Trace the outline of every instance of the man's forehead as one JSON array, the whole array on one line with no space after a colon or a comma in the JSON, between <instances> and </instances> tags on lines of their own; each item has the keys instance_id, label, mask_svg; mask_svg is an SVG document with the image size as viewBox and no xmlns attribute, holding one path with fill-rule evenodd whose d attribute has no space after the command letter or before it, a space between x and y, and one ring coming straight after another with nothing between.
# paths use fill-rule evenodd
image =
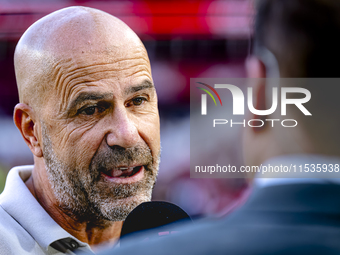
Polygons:
<instances>
[{"instance_id":1,"label":"man's forehead","mask_svg":"<svg viewBox=\"0 0 340 255\"><path fill-rule=\"evenodd\" d=\"M113 91L117 96L117 93L125 93L127 89L131 92L130 86L147 84L152 84L152 81L150 65L147 54L140 50L133 49L127 54L114 54L114 57L110 54L86 56L80 60L72 58L68 60L59 61L63 64L56 64L51 75L54 84L53 89L60 97L62 101L66 101L70 98L74 97L74 95L84 90ZM66 102L62 102L64 105Z\"/></svg>"},{"instance_id":2,"label":"man's forehead","mask_svg":"<svg viewBox=\"0 0 340 255\"><path fill-rule=\"evenodd\" d=\"M24 71L32 64L37 65L35 69L43 68L47 74L55 69L67 67L68 64L77 65L80 67L95 64L98 60L103 63L119 61L119 59L130 58L129 54L141 53L147 55L145 48L138 37L125 23L109 14L95 9L83 7L70 7L55 12L43 18L32 25L24 34L17 45L15 57L15 64L17 69L28 75L33 72Z\"/></svg>"},{"instance_id":3,"label":"man's forehead","mask_svg":"<svg viewBox=\"0 0 340 255\"><path fill-rule=\"evenodd\" d=\"M123 69L138 65L144 65L150 70L150 63L144 46L136 34L124 23L118 19L106 13L96 10L85 8L85 14L82 8L74 18L64 18L68 21L63 22L63 26L56 30L51 37L51 45L46 48L47 52L54 55L52 70L54 72L60 72L56 75L62 79L60 71L65 76L69 76L70 80L73 73L80 78L87 75L87 79L97 79L96 73L101 72L119 72Z\"/></svg>"},{"instance_id":4,"label":"man's forehead","mask_svg":"<svg viewBox=\"0 0 340 255\"><path fill-rule=\"evenodd\" d=\"M21 100L29 102L31 100L27 97L32 89L39 91L41 98L45 98L46 90L49 94L52 89L62 94L64 99L68 98L67 94L71 93L74 84L97 81L103 79L103 73L116 72L118 78L136 73L143 73L151 79L150 63L144 46L138 37L125 23L109 14L95 9L84 7L69 7L50 14L33 24L24 34L17 45L15 57L15 64L18 88L22 95ZM130 74L123 70L129 69ZM139 66L139 71L134 67Z\"/></svg>"}]
</instances>

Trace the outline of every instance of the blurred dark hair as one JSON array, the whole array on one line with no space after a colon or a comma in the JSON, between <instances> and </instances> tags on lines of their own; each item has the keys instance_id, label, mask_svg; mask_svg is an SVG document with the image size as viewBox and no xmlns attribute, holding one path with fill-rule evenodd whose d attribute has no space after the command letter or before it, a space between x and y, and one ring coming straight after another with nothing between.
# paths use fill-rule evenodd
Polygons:
<instances>
[{"instance_id":1,"label":"blurred dark hair","mask_svg":"<svg viewBox=\"0 0 340 255\"><path fill-rule=\"evenodd\" d=\"M293 107L293 112L301 125L303 132L314 146L311 152L340 156L340 138L339 134L340 126L339 108L340 102L338 98L340 94L340 79L323 79L327 78L340 78L340 22L340 0L256 0L257 15L255 21L255 39L254 52L260 59L264 60L263 49L268 49L276 58L281 78L313 78L311 79L286 79L280 82L281 86L304 87L311 91L312 99L305 105L313 116L304 117L298 109ZM264 63L269 71L276 63Z\"/></svg>"},{"instance_id":2,"label":"blurred dark hair","mask_svg":"<svg viewBox=\"0 0 340 255\"><path fill-rule=\"evenodd\" d=\"M260 0L256 2L257 15L255 22L255 44L259 47L264 47L270 50L274 55L278 62L281 77L340 77L340 67L336 64L340 59L340 0Z\"/></svg>"}]
</instances>

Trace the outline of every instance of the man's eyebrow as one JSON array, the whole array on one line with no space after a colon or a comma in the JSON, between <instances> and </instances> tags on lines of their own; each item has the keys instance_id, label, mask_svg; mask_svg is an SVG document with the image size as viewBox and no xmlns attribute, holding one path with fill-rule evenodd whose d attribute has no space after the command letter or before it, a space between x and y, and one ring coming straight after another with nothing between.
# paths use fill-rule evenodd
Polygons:
<instances>
[{"instance_id":1,"label":"man's eyebrow","mask_svg":"<svg viewBox=\"0 0 340 255\"><path fill-rule=\"evenodd\" d=\"M131 86L131 87L125 89L125 93L126 95L129 94L145 89L154 88L154 84L150 81L149 80L145 80L140 84L135 86Z\"/></svg>"},{"instance_id":2,"label":"man's eyebrow","mask_svg":"<svg viewBox=\"0 0 340 255\"><path fill-rule=\"evenodd\" d=\"M100 94L102 93L85 92L81 92L83 93L79 93L77 97L73 100L71 102L69 105L68 109L72 109L76 107L79 104L85 101L94 100L92 101L106 99L112 98L113 94L112 93L108 93Z\"/></svg>"}]
</instances>

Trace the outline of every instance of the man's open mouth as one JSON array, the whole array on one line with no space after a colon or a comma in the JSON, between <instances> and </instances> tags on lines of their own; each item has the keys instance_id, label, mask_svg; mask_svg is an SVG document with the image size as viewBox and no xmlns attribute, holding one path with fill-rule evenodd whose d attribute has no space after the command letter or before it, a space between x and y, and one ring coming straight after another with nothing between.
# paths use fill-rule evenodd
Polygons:
<instances>
[{"instance_id":1,"label":"man's open mouth","mask_svg":"<svg viewBox=\"0 0 340 255\"><path fill-rule=\"evenodd\" d=\"M112 170L103 172L106 175L112 178L127 178L132 177L138 173L140 172L143 167L144 166L127 167L128 166L124 167L120 167L113 169Z\"/></svg>"}]
</instances>

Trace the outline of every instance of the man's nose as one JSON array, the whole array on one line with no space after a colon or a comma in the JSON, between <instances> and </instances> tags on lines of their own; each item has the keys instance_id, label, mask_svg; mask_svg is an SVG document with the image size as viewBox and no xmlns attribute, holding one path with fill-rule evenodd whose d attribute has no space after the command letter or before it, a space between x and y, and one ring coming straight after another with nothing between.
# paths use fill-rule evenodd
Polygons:
<instances>
[{"instance_id":1,"label":"man's nose","mask_svg":"<svg viewBox=\"0 0 340 255\"><path fill-rule=\"evenodd\" d=\"M134 147L138 143L139 139L139 135L138 130L136 124L132 119L131 113L126 110L124 106L120 108L116 108L113 113L113 118L111 118L110 125L111 126L110 131L107 136L107 142L108 146L115 146L117 145L126 148Z\"/></svg>"}]
</instances>

